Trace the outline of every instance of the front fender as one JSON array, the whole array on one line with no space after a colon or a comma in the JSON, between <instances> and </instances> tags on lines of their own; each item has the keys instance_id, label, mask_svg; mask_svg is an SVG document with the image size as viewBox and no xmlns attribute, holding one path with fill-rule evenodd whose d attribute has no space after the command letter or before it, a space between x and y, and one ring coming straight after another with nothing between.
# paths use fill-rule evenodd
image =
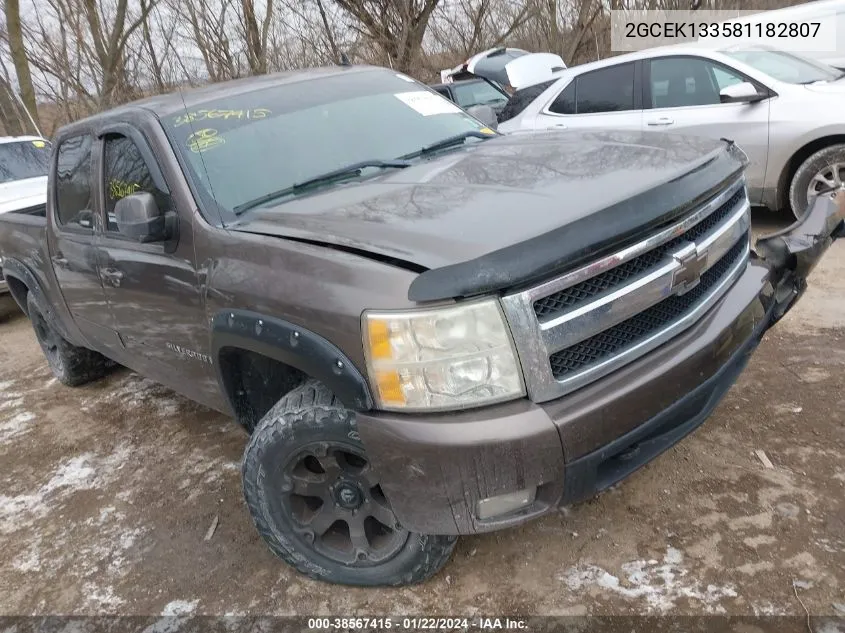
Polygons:
<instances>
[{"instance_id":1,"label":"front fender","mask_svg":"<svg viewBox=\"0 0 845 633\"><path fill-rule=\"evenodd\" d=\"M221 352L228 348L252 351L286 364L325 384L340 400L346 408L357 411L365 411L373 408L373 400L366 380L353 363L341 350L324 338L302 327L284 320L244 310L222 310L212 318L212 335L211 348L218 374L218 381L229 398L222 370L222 365L219 361ZM235 403L229 402L234 411Z\"/></svg>"}]
</instances>

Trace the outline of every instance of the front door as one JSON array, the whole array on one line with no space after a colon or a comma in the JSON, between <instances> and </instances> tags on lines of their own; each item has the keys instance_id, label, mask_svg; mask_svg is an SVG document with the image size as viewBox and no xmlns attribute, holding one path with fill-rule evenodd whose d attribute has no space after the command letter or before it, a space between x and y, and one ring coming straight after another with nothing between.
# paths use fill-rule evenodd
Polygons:
<instances>
[{"instance_id":1,"label":"front door","mask_svg":"<svg viewBox=\"0 0 845 633\"><path fill-rule=\"evenodd\" d=\"M54 162L54 197L49 206L53 215L53 222L48 222L48 241L52 267L65 302L74 321L90 346L101 350L119 345L112 322L98 270L98 260L95 242L95 200L93 152L94 140L92 135L82 134L63 139L58 145Z\"/></svg>"},{"instance_id":2,"label":"front door","mask_svg":"<svg viewBox=\"0 0 845 633\"><path fill-rule=\"evenodd\" d=\"M164 177L143 135L134 128L120 123L101 135L104 230L100 242L99 267L106 295L116 328L125 346L127 365L197 400L205 401L208 392L218 392L214 368L208 355L209 334L196 272L190 209L177 209ZM121 234L116 221L115 206L119 199L138 191L152 193L161 211L178 212L178 237L175 243L140 243Z\"/></svg>"},{"instance_id":3,"label":"front door","mask_svg":"<svg viewBox=\"0 0 845 633\"><path fill-rule=\"evenodd\" d=\"M749 163L746 173L751 204L761 204L767 164L769 136L769 99L751 103L721 103L719 92L729 85L750 80L733 69L709 59L689 56L671 56L650 60L644 116L644 129L670 131L679 133L704 136L715 139L726 138L733 140L748 155Z\"/></svg>"}]
</instances>

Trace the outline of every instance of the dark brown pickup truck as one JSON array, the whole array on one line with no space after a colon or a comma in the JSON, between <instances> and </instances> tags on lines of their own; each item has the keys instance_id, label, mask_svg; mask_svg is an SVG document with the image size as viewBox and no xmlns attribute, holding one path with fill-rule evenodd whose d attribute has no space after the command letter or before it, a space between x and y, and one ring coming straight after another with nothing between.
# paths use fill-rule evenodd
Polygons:
<instances>
[{"instance_id":1,"label":"dark brown pickup truck","mask_svg":"<svg viewBox=\"0 0 845 633\"><path fill-rule=\"evenodd\" d=\"M387 69L352 66L262 77L144 100L66 126L54 138L46 217L10 213L0 218L0 255L10 291L29 317L48 362L59 380L73 386L99 377L119 363L235 418L250 434L242 466L244 494L255 524L273 552L307 575L336 582L365 585L413 583L434 574L448 559L457 536L513 526L594 494L628 475L702 424L737 377L765 331L795 303L810 270L843 226L834 192L820 196L799 224L752 247L742 151L731 143L645 133L552 133L501 136L424 86Z\"/></svg>"}]
</instances>

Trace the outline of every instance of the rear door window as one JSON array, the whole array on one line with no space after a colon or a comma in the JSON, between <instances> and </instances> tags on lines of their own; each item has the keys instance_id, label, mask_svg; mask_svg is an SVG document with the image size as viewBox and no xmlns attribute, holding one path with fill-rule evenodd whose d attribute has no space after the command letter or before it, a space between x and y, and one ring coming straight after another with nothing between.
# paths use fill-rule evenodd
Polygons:
<instances>
[{"instance_id":1,"label":"rear door window","mask_svg":"<svg viewBox=\"0 0 845 633\"><path fill-rule=\"evenodd\" d=\"M625 111L634 110L634 63L626 63L586 73L577 77L575 90L576 114L582 114Z\"/></svg>"},{"instance_id":2,"label":"rear door window","mask_svg":"<svg viewBox=\"0 0 845 633\"><path fill-rule=\"evenodd\" d=\"M627 63L581 74L572 80L549 106L549 110L554 113L568 115L630 111L635 109L634 91L635 87L634 63Z\"/></svg>"},{"instance_id":3,"label":"rear door window","mask_svg":"<svg viewBox=\"0 0 845 633\"><path fill-rule=\"evenodd\" d=\"M553 102L549 108L550 111L559 114L576 114L576 108L575 98L576 88L576 81L572 81L567 86L558 96Z\"/></svg>"},{"instance_id":4,"label":"rear door window","mask_svg":"<svg viewBox=\"0 0 845 633\"><path fill-rule=\"evenodd\" d=\"M91 188L91 159L92 137L87 134L64 139L58 147L56 174L56 213L59 224L65 226L76 226L90 229L93 225L93 210Z\"/></svg>"}]
</instances>

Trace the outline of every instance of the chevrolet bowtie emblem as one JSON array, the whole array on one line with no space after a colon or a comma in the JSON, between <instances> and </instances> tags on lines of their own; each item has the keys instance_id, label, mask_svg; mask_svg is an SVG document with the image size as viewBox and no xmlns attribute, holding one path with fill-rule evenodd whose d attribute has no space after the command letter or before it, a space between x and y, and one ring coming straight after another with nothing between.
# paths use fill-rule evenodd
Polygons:
<instances>
[{"instance_id":1,"label":"chevrolet bowtie emblem","mask_svg":"<svg viewBox=\"0 0 845 633\"><path fill-rule=\"evenodd\" d=\"M671 289L671 294L683 294L693 288L699 283L701 275L706 265L707 259L707 254L698 252L697 247L695 243L689 243L678 252L673 254L673 258L677 261L680 267L674 271Z\"/></svg>"}]
</instances>

